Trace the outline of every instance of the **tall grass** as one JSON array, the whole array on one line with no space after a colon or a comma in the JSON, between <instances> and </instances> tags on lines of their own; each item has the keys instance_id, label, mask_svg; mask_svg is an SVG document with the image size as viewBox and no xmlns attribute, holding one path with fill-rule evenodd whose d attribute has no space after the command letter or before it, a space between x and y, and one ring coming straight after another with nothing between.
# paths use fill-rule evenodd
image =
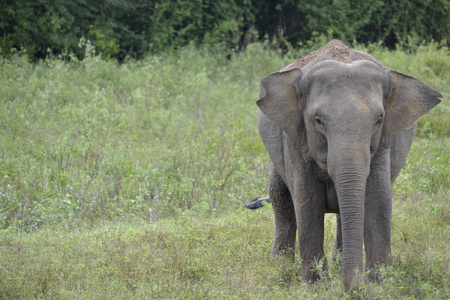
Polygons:
<instances>
[{"instance_id":1,"label":"tall grass","mask_svg":"<svg viewBox=\"0 0 450 300\"><path fill-rule=\"evenodd\" d=\"M417 77L443 94L443 102L419 121L418 136L413 144L407 163L394 186L393 247L394 266L385 271L385 282L380 285L370 284L350 297L342 291L339 265L332 264L329 277L314 285L302 283L299 276L299 260L293 265L270 259L273 220L269 208L256 213L242 211L240 205L253 197L267 194L267 182L270 166L266 152L258 136L255 103L261 76L278 70L293 59L263 49L262 45L252 44L245 52L228 59L210 49L185 48L179 51L118 65L112 61L103 60L89 52L85 60L68 62L52 58L33 66L21 55L1 60L0 75L0 244L0 298L246 298L253 299L297 296L312 299L352 297L373 299L404 298L434 299L448 297L449 238L450 216L448 207L450 123L448 97L450 93L450 60L448 52L433 45L421 48L415 53L392 52L374 47L367 49L386 66ZM327 218L326 248L329 256L334 238L334 219L330 214Z\"/></svg>"},{"instance_id":2,"label":"tall grass","mask_svg":"<svg viewBox=\"0 0 450 300\"><path fill-rule=\"evenodd\" d=\"M280 58L254 45L246 54L230 61L206 51L197 51L192 48L158 57L149 57L143 61L132 61L121 66L89 55L84 61L68 63L54 59L32 66L22 56L2 61L0 79L2 83L0 94L2 108L0 112L2 155L0 174L1 200L0 228L14 230L28 230L48 224L70 223L80 220L139 218L151 220L175 214L181 210L205 211L234 209L250 197L264 193L265 184L264 167L266 158L256 130L256 105L259 78L269 70L275 70L284 63Z\"/></svg>"}]
</instances>

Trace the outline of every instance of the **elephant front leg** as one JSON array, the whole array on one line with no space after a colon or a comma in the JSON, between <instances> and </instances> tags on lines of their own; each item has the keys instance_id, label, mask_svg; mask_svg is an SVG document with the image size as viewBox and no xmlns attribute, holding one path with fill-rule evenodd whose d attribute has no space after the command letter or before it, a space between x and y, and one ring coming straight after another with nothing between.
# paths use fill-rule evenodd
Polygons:
<instances>
[{"instance_id":1,"label":"elephant front leg","mask_svg":"<svg viewBox=\"0 0 450 300\"><path fill-rule=\"evenodd\" d=\"M366 269L370 270L369 276L371 280L378 281L378 277L376 267L390 265L391 247L391 230L392 208L392 190L390 180L390 173L389 164L374 163L371 168L371 173L367 181L365 205L364 230L364 238L366 257ZM385 150L385 153L378 155L377 159L387 159L389 152Z\"/></svg>"},{"instance_id":2,"label":"elephant front leg","mask_svg":"<svg viewBox=\"0 0 450 300\"><path fill-rule=\"evenodd\" d=\"M297 226L295 212L290 192L288 188L278 173L274 170L270 181L269 196L271 201L274 214L275 224L275 230L272 255L284 255L293 260L295 257L295 243Z\"/></svg>"},{"instance_id":3,"label":"elephant front leg","mask_svg":"<svg viewBox=\"0 0 450 300\"><path fill-rule=\"evenodd\" d=\"M296 199L294 200L296 204L296 213L298 221L299 246L300 254L302 261L302 279L313 282L319 279L320 275L317 266L321 264L322 271L327 271L328 267L324 252L324 218L326 203L325 189L322 184L316 179L310 178L299 184L296 190Z\"/></svg>"}]
</instances>

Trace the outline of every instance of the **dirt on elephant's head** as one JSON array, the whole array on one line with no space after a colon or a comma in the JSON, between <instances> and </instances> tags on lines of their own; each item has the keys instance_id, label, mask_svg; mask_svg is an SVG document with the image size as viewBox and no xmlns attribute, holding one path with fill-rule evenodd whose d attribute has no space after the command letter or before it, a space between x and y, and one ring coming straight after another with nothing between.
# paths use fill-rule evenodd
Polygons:
<instances>
[{"instance_id":1,"label":"dirt on elephant's head","mask_svg":"<svg viewBox=\"0 0 450 300\"><path fill-rule=\"evenodd\" d=\"M336 60L345 63L349 63L356 60L369 60L379 65L382 69L386 69L383 65L374 58L368 54L364 52L351 49L340 40L332 40L325 45L325 46L318 50L310 53L310 54L295 61L281 69L281 71L286 71L296 67L301 68L305 71L311 67L319 62L327 60Z\"/></svg>"}]
</instances>

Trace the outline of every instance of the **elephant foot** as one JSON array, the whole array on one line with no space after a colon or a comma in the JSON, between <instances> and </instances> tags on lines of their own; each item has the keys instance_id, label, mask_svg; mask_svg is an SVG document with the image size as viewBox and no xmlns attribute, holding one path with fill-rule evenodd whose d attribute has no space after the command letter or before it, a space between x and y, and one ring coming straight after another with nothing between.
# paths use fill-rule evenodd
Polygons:
<instances>
[{"instance_id":1,"label":"elephant foot","mask_svg":"<svg viewBox=\"0 0 450 300\"><path fill-rule=\"evenodd\" d=\"M303 280L308 282L313 283L328 276L328 264L326 259L324 256L324 258L307 262L305 261L302 265L302 278Z\"/></svg>"},{"instance_id":2,"label":"elephant foot","mask_svg":"<svg viewBox=\"0 0 450 300\"><path fill-rule=\"evenodd\" d=\"M390 264L379 264L374 267L368 268L368 278L371 282L380 283L381 283L386 276L386 270L385 268L390 266Z\"/></svg>"},{"instance_id":3,"label":"elephant foot","mask_svg":"<svg viewBox=\"0 0 450 300\"><path fill-rule=\"evenodd\" d=\"M365 281L364 274L362 273L357 273L359 272L355 273L353 279L349 282L348 280L344 279L344 287L347 292L355 291L359 292L363 291L363 290L365 286Z\"/></svg>"}]
</instances>

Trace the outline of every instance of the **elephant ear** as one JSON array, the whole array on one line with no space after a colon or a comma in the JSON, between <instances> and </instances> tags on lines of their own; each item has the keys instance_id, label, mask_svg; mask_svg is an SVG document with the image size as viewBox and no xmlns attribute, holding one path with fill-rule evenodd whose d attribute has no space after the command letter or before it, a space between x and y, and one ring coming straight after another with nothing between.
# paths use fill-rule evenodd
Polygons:
<instances>
[{"instance_id":1,"label":"elephant ear","mask_svg":"<svg viewBox=\"0 0 450 300\"><path fill-rule=\"evenodd\" d=\"M391 70L389 71L390 81L390 92L385 107L385 117L382 134L381 142L384 147L389 147L392 140L400 133L412 124L420 117L437 105L440 101L439 99L442 95L414 77Z\"/></svg>"},{"instance_id":2,"label":"elephant ear","mask_svg":"<svg viewBox=\"0 0 450 300\"><path fill-rule=\"evenodd\" d=\"M260 88L259 99L257 100L257 104L261 111L285 131L292 141L299 141L303 123L302 109L298 89L303 72L300 68L294 68L287 71L283 71L270 74L261 79L260 84Z\"/></svg>"}]
</instances>

